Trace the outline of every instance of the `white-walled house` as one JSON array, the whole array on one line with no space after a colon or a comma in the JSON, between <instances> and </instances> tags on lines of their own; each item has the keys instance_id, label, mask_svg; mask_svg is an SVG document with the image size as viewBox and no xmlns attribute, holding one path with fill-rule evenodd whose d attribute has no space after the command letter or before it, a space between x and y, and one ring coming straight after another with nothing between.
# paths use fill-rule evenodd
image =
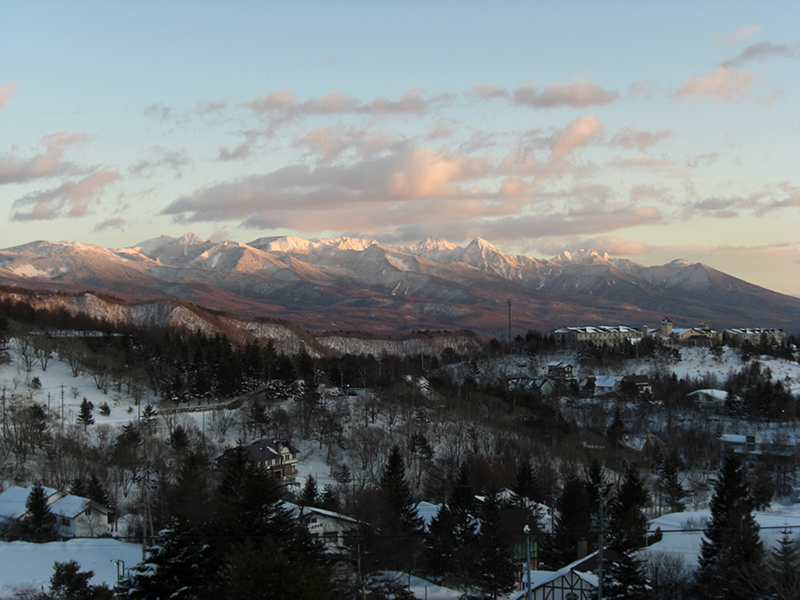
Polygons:
<instances>
[{"instance_id":1,"label":"white-walled house","mask_svg":"<svg viewBox=\"0 0 800 600\"><path fill-rule=\"evenodd\" d=\"M43 487L50 511L55 516L59 535L63 537L98 537L108 533L108 517L110 509L87 498L72 495L52 488ZM26 503L33 486L23 487L13 486L0 493L0 518L18 520L27 514Z\"/></svg>"}]
</instances>

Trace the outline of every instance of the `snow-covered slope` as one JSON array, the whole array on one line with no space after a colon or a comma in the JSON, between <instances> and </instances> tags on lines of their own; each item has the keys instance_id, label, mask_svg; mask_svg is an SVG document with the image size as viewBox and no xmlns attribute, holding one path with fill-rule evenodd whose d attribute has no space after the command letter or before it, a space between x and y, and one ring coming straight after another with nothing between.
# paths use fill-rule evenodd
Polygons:
<instances>
[{"instance_id":1,"label":"snow-covered slope","mask_svg":"<svg viewBox=\"0 0 800 600\"><path fill-rule=\"evenodd\" d=\"M144 241L132 247L112 250L74 242L37 242L0 251L0 284L68 291L97 290L131 299L161 297L183 299L211 308L254 316L266 314L289 318L302 325L317 328L327 322L354 329L470 328L497 335L505 326L504 306L513 298L518 329L547 329L580 322L658 323L664 315L683 326L709 320L715 327L736 326L780 327L793 332L800 331L800 300L751 285L702 264L679 260L660 266L649 267L589 249L563 252L550 260L507 254L480 237L463 247L440 239L392 248L371 239L345 237L309 240L292 236L260 238L245 244L233 241L215 242L189 234L179 237L163 236Z\"/></svg>"}]
</instances>

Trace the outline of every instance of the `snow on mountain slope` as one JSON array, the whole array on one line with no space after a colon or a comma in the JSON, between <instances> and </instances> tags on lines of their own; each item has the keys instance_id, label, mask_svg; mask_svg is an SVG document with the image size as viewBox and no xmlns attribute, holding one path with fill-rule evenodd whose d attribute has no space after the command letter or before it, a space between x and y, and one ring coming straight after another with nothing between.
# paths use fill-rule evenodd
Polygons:
<instances>
[{"instance_id":1,"label":"snow on mountain slope","mask_svg":"<svg viewBox=\"0 0 800 600\"><path fill-rule=\"evenodd\" d=\"M382 313L369 313L372 319L389 318L394 325L416 318L435 319L436 314L446 315L449 327L465 315L492 312L514 297L521 325L544 321L556 326L572 323L577 316L611 319L617 322L657 322L666 315L687 325L709 319L716 325L776 326L792 331L800 329L800 301L754 286L703 265L680 260L652 268L589 249L565 252L549 260L505 253L481 237L462 247L440 239L392 248L373 240L346 237L306 240L292 236L259 238L246 245L235 241L215 242L189 234L181 237L163 236L112 251L88 244L37 242L0 251L0 282L24 286L26 281L69 291L95 289L127 297L174 297L224 310L244 310L249 316L281 307L291 312L317 310L315 321L343 322L340 310L379 306ZM405 297L404 305L394 301Z\"/></svg>"}]
</instances>

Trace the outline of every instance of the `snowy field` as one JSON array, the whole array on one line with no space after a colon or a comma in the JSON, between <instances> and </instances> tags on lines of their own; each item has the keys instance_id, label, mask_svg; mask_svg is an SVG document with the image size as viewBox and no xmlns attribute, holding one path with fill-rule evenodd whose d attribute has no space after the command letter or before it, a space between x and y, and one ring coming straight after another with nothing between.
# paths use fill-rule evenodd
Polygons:
<instances>
[{"instance_id":1,"label":"snowy field","mask_svg":"<svg viewBox=\"0 0 800 600\"><path fill-rule=\"evenodd\" d=\"M95 574L91 581L93 585L104 583L111 587L116 584L117 568L113 561L123 561L126 569L138 563L142 556L142 545L125 543L109 538L77 539L64 542L55 542L40 544L21 542L0 542L0 598L9 598L16 597L19 591L49 589L49 580L53 572L54 562L63 562L74 560L79 563L82 571L92 570Z\"/></svg>"},{"instance_id":2,"label":"snowy field","mask_svg":"<svg viewBox=\"0 0 800 600\"><path fill-rule=\"evenodd\" d=\"M667 514L649 522L649 531L653 532L659 527L663 533L663 539L640 552L645 559L650 555L660 553L681 556L687 568L694 570L697 565L701 547L702 531L710 517L710 510L695 511ZM753 513L761 530L760 535L766 549L776 547L783 534L783 530L789 529L791 539L800 539L800 504L786 506L775 503L766 511Z\"/></svg>"}]
</instances>

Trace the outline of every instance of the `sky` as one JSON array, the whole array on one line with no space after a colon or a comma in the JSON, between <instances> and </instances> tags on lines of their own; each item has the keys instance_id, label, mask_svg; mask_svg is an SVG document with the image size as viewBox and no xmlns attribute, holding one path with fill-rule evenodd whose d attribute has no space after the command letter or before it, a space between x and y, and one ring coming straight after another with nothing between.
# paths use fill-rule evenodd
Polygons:
<instances>
[{"instance_id":1,"label":"sky","mask_svg":"<svg viewBox=\"0 0 800 600\"><path fill-rule=\"evenodd\" d=\"M392 246L438 237L463 245L480 236L506 252L548 259L563 250L591 248L651 266L679 258L702 263L779 292L800 295L800 3L793 1L747 2L475 2L257 2L4 1L0 21L0 210L4 215L1 248L44 239L77 241L111 248L128 247L161 235L194 233L205 239L246 241L290 234L305 238L367 237Z\"/></svg>"}]
</instances>

